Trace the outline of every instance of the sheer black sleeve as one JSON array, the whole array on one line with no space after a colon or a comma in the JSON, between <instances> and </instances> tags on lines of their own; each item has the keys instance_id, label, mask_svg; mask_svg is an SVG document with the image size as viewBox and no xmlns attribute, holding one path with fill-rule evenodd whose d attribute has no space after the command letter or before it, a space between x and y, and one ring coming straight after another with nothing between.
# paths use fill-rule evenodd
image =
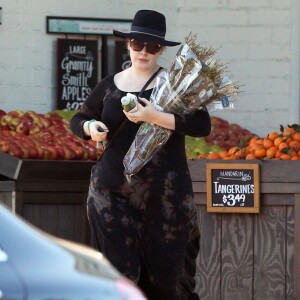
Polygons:
<instances>
[{"instance_id":1,"label":"sheer black sleeve","mask_svg":"<svg viewBox=\"0 0 300 300\"><path fill-rule=\"evenodd\" d=\"M113 83L113 75L110 75L99 82L88 97L81 107L71 120L71 129L73 133L80 137L85 139L89 139L89 137L86 137L83 132L83 126L84 122L93 119L97 120L101 120L101 115L103 107L103 99L108 89Z\"/></svg>"}]
</instances>

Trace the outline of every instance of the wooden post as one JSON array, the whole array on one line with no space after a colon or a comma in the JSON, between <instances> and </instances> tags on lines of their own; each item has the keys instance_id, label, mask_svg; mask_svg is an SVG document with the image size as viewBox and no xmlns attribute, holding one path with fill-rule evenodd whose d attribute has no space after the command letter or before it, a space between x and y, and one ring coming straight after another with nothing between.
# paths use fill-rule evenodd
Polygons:
<instances>
[{"instance_id":1,"label":"wooden post","mask_svg":"<svg viewBox=\"0 0 300 300\"><path fill-rule=\"evenodd\" d=\"M300 299L300 194L295 194L294 218L294 270L294 299Z\"/></svg>"}]
</instances>

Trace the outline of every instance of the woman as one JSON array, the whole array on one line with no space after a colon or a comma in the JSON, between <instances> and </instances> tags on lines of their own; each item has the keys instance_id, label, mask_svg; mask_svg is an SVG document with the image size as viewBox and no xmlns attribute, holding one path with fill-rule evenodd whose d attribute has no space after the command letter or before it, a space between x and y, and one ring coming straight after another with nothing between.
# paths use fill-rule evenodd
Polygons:
<instances>
[{"instance_id":1,"label":"woman","mask_svg":"<svg viewBox=\"0 0 300 300\"><path fill-rule=\"evenodd\" d=\"M150 77L159 69L157 61L165 46L175 46L181 44L165 40L166 27L164 15L152 10L141 10L136 13L129 33L114 31L115 36L126 38L132 63L131 67L119 73L107 77L100 81L71 122L73 132L85 139L91 138L95 141L111 141L103 155L92 169L87 205L88 217L98 248L112 263L117 269L140 286L148 298L157 300L198 299L197 295L193 294L195 269L195 260L198 252L199 236L195 206L194 207L192 185L185 154L185 135L204 136L210 133L210 118L206 109L187 116L158 112L148 100L155 83L154 79L141 96L137 112L123 112L120 100L128 92L137 95ZM131 183L128 183L124 175L123 159L136 135L141 122L150 122L174 131L171 137L165 145L134 177ZM125 118L127 122L119 131L118 128ZM99 126L104 131L98 132Z\"/></svg>"}]
</instances>

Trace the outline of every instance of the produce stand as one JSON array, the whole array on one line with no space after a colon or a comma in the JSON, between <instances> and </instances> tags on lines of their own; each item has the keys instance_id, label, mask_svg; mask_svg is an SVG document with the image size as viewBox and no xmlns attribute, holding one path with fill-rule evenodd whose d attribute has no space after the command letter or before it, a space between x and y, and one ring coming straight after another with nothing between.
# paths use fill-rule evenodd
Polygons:
<instances>
[{"instance_id":1,"label":"produce stand","mask_svg":"<svg viewBox=\"0 0 300 300\"><path fill-rule=\"evenodd\" d=\"M261 205L259 213L223 213L207 212L206 185L206 164L220 162L207 160L188 160L192 178L201 235L200 246L200 251L197 261L197 291L201 299L246 299L300 299L300 171L300 161L284 161L274 160L264 161L256 160L250 162L260 164L260 201ZM86 244L92 245L86 214L86 201L90 171L95 162L89 161L58 161L36 160L21 160L1 153L0 158L0 200L5 201L13 210L38 227L54 235ZM238 161L222 161L222 163L232 164ZM250 163L240 159L239 163Z\"/></svg>"}]
</instances>

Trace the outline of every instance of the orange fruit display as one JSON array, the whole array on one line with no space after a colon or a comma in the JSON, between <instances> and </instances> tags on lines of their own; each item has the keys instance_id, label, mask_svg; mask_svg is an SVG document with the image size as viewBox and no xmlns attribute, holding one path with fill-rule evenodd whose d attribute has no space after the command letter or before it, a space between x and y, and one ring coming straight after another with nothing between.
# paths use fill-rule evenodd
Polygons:
<instances>
[{"instance_id":1,"label":"orange fruit display","mask_svg":"<svg viewBox=\"0 0 300 300\"><path fill-rule=\"evenodd\" d=\"M213 152L209 153L206 157L208 159L220 159L221 158L219 154L215 152Z\"/></svg>"},{"instance_id":2,"label":"orange fruit display","mask_svg":"<svg viewBox=\"0 0 300 300\"><path fill-rule=\"evenodd\" d=\"M292 157L291 160L300 160L300 156L296 155Z\"/></svg>"},{"instance_id":3,"label":"orange fruit display","mask_svg":"<svg viewBox=\"0 0 300 300\"><path fill-rule=\"evenodd\" d=\"M267 135L267 138L273 141L279 136L279 133L274 131L270 133Z\"/></svg>"},{"instance_id":4,"label":"orange fruit display","mask_svg":"<svg viewBox=\"0 0 300 300\"><path fill-rule=\"evenodd\" d=\"M227 150L223 150L219 152L219 153L220 158L224 158L223 159L229 156L229 155Z\"/></svg>"},{"instance_id":5,"label":"orange fruit display","mask_svg":"<svg viewBox=\"0 0 300 300\"><path fill-rule=\"evenodd\" d=\"M282 153L279 158L283 160L291 160L291 156L287 154L283 153Z\"/></svg>"},{"instance_id":6,"label":"orange fruit display","mask_svg":"<svg viewBox=\"0 0 300 300\"><path fill-rule=\"evenodd\" d=\"M278 147L280 143L281 143L285 140L284 139L282 136L277 136L279 137L275 138L274 142L274 146Z\"/></svg>"},{"instance_id":7,"label":"orange fruit display","mask_svg":"<svg viewBox=\"0 0 300 300\"><path fill-rule=\"evenodd\" d=\"M254 155L256 154L250 153L246 155L245 159L248 160L254 160L258 158Z\"/></svg>"},{"instance_id":8,"label":"orange fruit display","mask_svg":"<svg viewBox=\"0 0 300 300\"><path fill-rule=\"evenodd\" d=\"M287 143L283 141L284 142L281 142L278 146L278 150L280 151L284 149L288 149L289 147Z\"/></svg>"},{"instance_id":9,"label":"orange fruit display","mask_svg":"<svg viewBox=\"0 0 300 300\"><path fill-rule=\"evenodd\" d=\"M300 132L296 132L293 137L293 140L296 141L300 142Z\"/></svg>"},{"instance_id":10,"label":"orange fruit display","mask_svg":"<svg viewBox=\"0 0 300 300\"><path fill-rule=\"evenodd\" d=\"M293 141L290 141L288 145L290 149L292 149L296 151L296 152L300 150L300 142L296 140L291 140Z\"/></svg>"},{"instance_id":11,"label":"orange fruit display","mask_svg":"<svg viewBox=\"0 0 300 300\"><path fill-rule=\"evenodd\" d=\"M230 156L235 155L240 152L240 150L238 146L233 146L235 147L231 147L228 151L228 155Z\"/></svg>"},{"instance_id":12,"label":"orange fruit display","mask_svg":"<svg viewBox=\"0 0 300 300\"><path fill-rule=\"evenodd\" d=\"M274 144L273 140L272 140L268 138L264 138L262 144L265 149L268 149L274 146Z\"/></svg>"},{"instance_id":13,"label":"orange fruit display","mask_svg":"<svg viewBox=\"0 0 300 300\"><path fill-rule=\"evenodd\" d=\"M273 146L273 147L267 149L266 152L266 157L270 158L274 158L277 150L277 147Z\"/></svg>"},{"instance_id":14,"label":"orange fruit display","mask_svg":"<svg viewBox=\"0 0 300 300\"><path fill-rule=\"evenodd\" d=\"M290 137L292 138L295 133L295 129L291 127L287 127L287 128L283 130L282 135L285 137Z\"/></svg>"},{"instance_id":15,"label":"orange fruit display","mask_svg":"<svg viewBox=\"0 0 300 300\"><path fill-rule=\"evenodd\" d=\"M266 155L266 150L263 148L255 150L254 154L256 158L264 158Z\"/></svg>"},{"instance_id":16,"label":"orange fruit display","mask_svg":"<svg viewBox=\"0 0 300 300\"><path fill-rule=\"evenodd\" d=\"M230 147L228 150L222 150L218 152L214 152L206 155L204 158L211 159L238 160L237 159L255 160L259 159L264 160L300 160L300 125L294 124L291 126L288 125L285 129L281 124L280 128L280 132L273 131L269 133L265 136L261 138L257 136L250 137L244 141L240 140L239 147L238 145Z\"/></svg>"}]
</instances>

